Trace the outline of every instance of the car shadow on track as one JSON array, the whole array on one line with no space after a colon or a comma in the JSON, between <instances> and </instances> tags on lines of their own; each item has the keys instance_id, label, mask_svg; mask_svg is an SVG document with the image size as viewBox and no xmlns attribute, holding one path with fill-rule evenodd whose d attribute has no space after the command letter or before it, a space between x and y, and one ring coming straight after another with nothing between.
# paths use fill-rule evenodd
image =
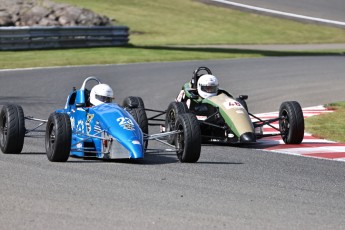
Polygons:
<instances>
[{"instance_id":1,"label":"car shadow on track","mask_svg":"<svg viewBox=\"0 0 345 230\"><path fill-rule=\"evenodd\" d=\"M172 157L171 155L167 156L166 156L162 154L146 154L144 159L101 159L94 157L89 157L85 158L79 157L70 156L69 160L65 163L114 163L129 164L150 165L157 165L166 164L177 163L178 161L176 157Z\"/></svg>"},{"instance_id":2,"label":"car shadow on track","mask_svg":"<svg viewBox=\"0 0 345 230\"><path fill-rule=\"evenodd\" d=\"M196 163L197 164L202 164L217 165L241 165L245 163L240 162L217 162L205 161L201 161Z\"/></svg>"},{"instance_id":3,"label":"car shadow on track","mask_svg":"<svg viewBox=\"0 0 345 230\"><path fill-rule=\"evenodd\" d=\"M15 154L10 154L13 155L46 155L46 153L44 152L21 152L23 153Z\"/></svg>"},{"instance_id":4,"label":"car shadow on track","mask_svg":"<svg viewBox=\"0 0 345 230\"><path fill-rule=\"evenodd\" d=\"M117 163L123 164L154 165L160 165L167 164L180 163L177 158L175 153L158 153L152 154L146 154L144 159L101 159L94 157L84 157L86 158L80 157L70 156L66 163L75 164L87 164L94 163L92 164L98 163L96 164L112 163L116 164ZM245 164L241 162L211 161L204 161L200 160L193 164L226 165L240 165ZM19 154L10 154L13 155L46 155L46 152L23 152ZM182 163L185 164L187 163Z\"/></svg>"}]
</instances>

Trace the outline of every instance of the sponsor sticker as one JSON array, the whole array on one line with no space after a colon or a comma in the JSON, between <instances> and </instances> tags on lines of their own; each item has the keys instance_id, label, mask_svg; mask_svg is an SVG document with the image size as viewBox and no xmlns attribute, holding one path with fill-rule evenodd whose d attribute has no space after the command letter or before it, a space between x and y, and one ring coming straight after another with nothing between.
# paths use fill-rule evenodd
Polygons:
<instances>
[{"instance_id":1,"label":"sponsor sticker","mask_svg":"<svg viewBox=\"0 0 345 230\"><path fill-rule=\"evenodd\" d=\"M75 118L74 117L70 117L71 127L72 130L74 130L75 126Z\"/></svg>"},{"instance_id":2,"label":"sponsor sticker","mask_svg":"<svg viewBox=\"0 0 345 230\"><path fill-rule=\"evenodd\" d=\"M77 131L84 133L85 127L84 122L81 120L79 120L76 127Z\"/></svg>"},{"instance_id":3,"label":"sponsor sticker","mask_svg":"<svg viewBox=\"0 0 345 230\"><path fill-rule=\"evenodd\" d=\"M91 125L90 124L93 118L94 118L94 114L87 114L86 127L87 133L89 134L91 130Z\"/></svg>"},{"instance_id":4,"label":"sponsor sticker","mask_svg":"<svg viewBox=\"0 0 345 230\"><path fill-rule=\"evenodd\" d=\"M132 144L136 145L140 145L140 142L138 140L134 140L133 139Z\"/></svg>"},{"instance_id":5,"label":"sponsor sticker","mask_svg":"<svg viewBox=\"0 0 345 230\"><path fill-rule=\"evenodd\" d=\"M207 118L207 116L196 116L198 120L206 120Z\"/></svg>"}]
</instances>

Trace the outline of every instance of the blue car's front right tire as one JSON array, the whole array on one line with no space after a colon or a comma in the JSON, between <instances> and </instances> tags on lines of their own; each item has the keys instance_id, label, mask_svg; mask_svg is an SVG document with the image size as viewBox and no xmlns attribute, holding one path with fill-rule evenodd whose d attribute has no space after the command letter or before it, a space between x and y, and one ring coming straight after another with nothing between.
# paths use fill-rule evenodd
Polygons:
<instances>
[{"instance_id":1,"label":"blue car's front right tire","mask_svg":"<svg viewBox=\"0 0 345 230\"><path fill-rule=\"evenodd\" d=\"M47 124L46 132L45 137L45 141L46 153L49 161L56 162L66 162L69 157L71 146L71 139L72 133L71 128L70 119L68 115L63 113L52 113L49 117Z\"/></svg>"}]
</instances>

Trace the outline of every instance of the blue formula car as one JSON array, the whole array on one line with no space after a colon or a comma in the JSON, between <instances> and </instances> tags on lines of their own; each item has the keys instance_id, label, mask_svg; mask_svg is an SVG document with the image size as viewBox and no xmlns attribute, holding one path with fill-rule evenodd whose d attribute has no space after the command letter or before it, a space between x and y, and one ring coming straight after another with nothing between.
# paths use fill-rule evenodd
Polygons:
<instances>
[{"instance_id":1,"label":"blue formula car","mask_svg":"<svg viewBox=\"0 0 345 230\"><path fill-rule=\"evenodd\" d=\"M94 77L89 77L84 82L82 86L78 91L74 89L68 97L65 108L52 113L47 121L47 125L45 142L48 159L52 161L66 161L69 155L80 157L95 157L105 159L112 159L131 158L136 159L144 157L144 142L143 133L140 127L130 113L116 103L105 103L94 106L90 106L89 101L90 94L85 85L90 81L95 81L101 85L101 81ZM130 108L132 109L141 110L143 108Z\"/></svg>"},{"instance_id":2,"label":"blue formula car","mask_svg":"<svg viewBox=\"0 0 345 230\"><path fill-rule=\"evenodd\" d=\"M45 143L46 153L49 160L55 162L64 162L68 160L69 156L80 157L84 158L89 157L104 159L137 159L144 158L144 152L158 152L165 151L176 152L179 160L182 162L196 162L200 155L201 138L198 130L195 130L191 124L197 122L192 114L185 114L179 117L180 124L176 130L149 135L148 132L149 120L155 120L155 118L147 118L146 111L143 100L139 97L130 96L126 98L121 106L108 100L108 103L90 103L90 90L86 87L95 82L98 86L103 85L99 79L95 77L88 77L84 81L80 89L73 88L72 92L68 95L66 104L63 109L59 109L52 113L47 120L40 119L32 117L24 117L24 113L22 107L18 105L10 104L3 106L0 115L0 146L3 153L21 153L23 146L25 137L37 137L41 136L45 137ZM148 140L154 140L172 147L168 149L147 149ZM171 135L175 135L177 139L175 147L164 140ZM34 121L39 123L30 128L25 127L25 120ZM39 128L46 124L46 130L39 130Z\"/></svg>"}]
</instances>

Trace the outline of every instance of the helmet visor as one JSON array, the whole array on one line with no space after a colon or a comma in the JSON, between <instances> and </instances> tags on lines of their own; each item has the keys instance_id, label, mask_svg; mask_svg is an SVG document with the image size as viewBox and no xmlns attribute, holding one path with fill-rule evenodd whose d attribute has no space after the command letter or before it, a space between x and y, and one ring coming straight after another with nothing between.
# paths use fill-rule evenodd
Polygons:
<instances>
[{"instance_id":1,"label":"helmet visor","mask_svg":"<svg viewBox=\"0 0 345 230\"><path fill-rule=\"evenodd\" d=\"M214 85L215 86L201 86L201 90L208 93L217 93L218 89L218 86Z\"/></svg>"},{"instance_id":2,"label":"helmet visor","mask_svg":"<svg viewBox=\"0 0 345 230\"><path fill-rule=\"evenodd\" d=\"M101 101L105 103L111 103L113 99L113 98L105 96L98 95L96 94L95 96L97 100Z\"/></svg>"}]
</instances>

